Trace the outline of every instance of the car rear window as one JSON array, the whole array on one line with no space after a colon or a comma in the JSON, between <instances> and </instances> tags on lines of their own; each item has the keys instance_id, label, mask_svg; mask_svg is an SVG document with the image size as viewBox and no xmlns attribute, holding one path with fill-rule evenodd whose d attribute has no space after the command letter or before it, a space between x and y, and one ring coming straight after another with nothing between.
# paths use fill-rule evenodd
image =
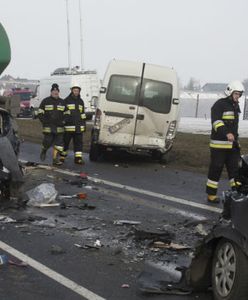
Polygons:
<instances>
[{"instance_id":1,"label":"car rear window","mask_svg":"<svg viewBox=\"0 0 248 300\"><path fill-rule=\"evenodd\" d=\"M119 75L112 75L110 79L107 91L106 100L110 101L128 104L138 104L151 110L158 113L163 113L165 114L170 112L172 100L172 85L168 83L148 79L144 79L142 85L142 89L140 97L138 101L140 82L140 78L131 76Z\"/></svg>"},{"instance_id":2,"label":"car rear window","mask_svg":"<svg viewBox=\"0 0 248 300\"><path fill-rule=\"evenodd\" d=\"M138 77L129 76L117 75L112 75L108 86L107 93L106 97L108 101L110 101L128 104L137 104L138 86L139 88L140 78Z\"/></svg>"},{"instance_id":3,"label":"car rear window","mask_svg":"<svg viewBox=\"0 0 248 300\"><path fill-rule=\"evenodd\" d=\"M168 83L164 82L156 81L145 79L144 78L141 97L141 101L140 105L145 107L155 112L162 113L166 114L170 112L172 99L172 85Z\"/></svg>"}]
</instances>

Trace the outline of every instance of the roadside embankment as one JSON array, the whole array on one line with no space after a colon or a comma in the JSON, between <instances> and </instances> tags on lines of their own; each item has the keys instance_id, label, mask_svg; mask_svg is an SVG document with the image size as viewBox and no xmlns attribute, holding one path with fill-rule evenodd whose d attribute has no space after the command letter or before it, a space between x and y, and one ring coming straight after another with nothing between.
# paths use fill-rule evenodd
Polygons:
<instances>
[{"instance_id":1,"label":"roadside embankment","mask_svg":"<svg viewBox=\"0 0 248 300\"><path fill-rule=\"evenodd\" d=\"M208 168L210 152L209 154L209 136L204 134L198 134L184 133L178 132L173 148L171 151L170 156L169 167L184 170L202 172L206 173ZM41 143L43 135L42 134L42 129L39 120L21 119L16 119L19 127L19 133L21 138L27 141L37 143ZM88 123L86 132L84 136L84 151L87 152L89 151L91 131L92 125ZM248 138L241 138L240 141L242 148L242 153L244 154L248 153Z\"/></svg>"}]
</instances>

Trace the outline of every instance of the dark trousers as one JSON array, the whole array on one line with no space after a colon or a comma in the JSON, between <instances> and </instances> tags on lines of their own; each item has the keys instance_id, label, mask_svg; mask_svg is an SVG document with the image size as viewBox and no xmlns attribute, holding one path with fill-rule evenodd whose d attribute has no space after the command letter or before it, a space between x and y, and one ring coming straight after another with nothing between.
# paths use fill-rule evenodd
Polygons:
<instances>
[{"instance_id":1,"label":"dark trousers","mask_svg":"<svg viewBox=\"0 0 248 300\"><path fill-rule=\"evenodd\" d=\"M68 151L71 140L73 140L73 147L75 155L75 157L82 157L83 149L83 133L67 132L65 132L64 135L64 156L67 156L67 151Z\"/></svg>"},{"instance_id":2,"label":"dark trousers","mask_svg":"<svg viewBox=\"0 0 248 300\"><path fill-rule=\"evenodd\" d=\"M226 166L231 188L235 188L236 184L235 181L238 177L239 167L238 167L240 156L240 149L238 148L234 148L232 149L211 149L211 159L209 168L207 185L206 190L207 194L212 195L216 195L217 193L218 185L224 166Z\"/></svg>"},{"instance_id":3,"label":"dark trousers","mask_svg":"<svg viewBox=\"0 0 248 300\"><path fill-rule=\"evenodd\" d=\"M63 133L45 133L44 136L42 146L43 144L43 149L47 150L52 146L54 145L54 148L60 152L64 151L63 150Z\"/></svg>"}]
</instances>

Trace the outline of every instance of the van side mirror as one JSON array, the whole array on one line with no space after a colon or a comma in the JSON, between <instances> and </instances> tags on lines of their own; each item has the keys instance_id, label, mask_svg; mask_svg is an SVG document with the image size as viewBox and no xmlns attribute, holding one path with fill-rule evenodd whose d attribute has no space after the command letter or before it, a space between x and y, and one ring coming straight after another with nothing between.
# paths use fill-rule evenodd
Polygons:
<instances>
[{"instance_id":1,"label":"van side mirror","mask_svg":"<svg viewBox=\"0 0 248 300\"><path fill-rule=\"evenodd\" d=\"M101 95L102 94L106 93L106 89L107 91L106 87L101 87L100 90Z\"/></svg>"}]
</instances>

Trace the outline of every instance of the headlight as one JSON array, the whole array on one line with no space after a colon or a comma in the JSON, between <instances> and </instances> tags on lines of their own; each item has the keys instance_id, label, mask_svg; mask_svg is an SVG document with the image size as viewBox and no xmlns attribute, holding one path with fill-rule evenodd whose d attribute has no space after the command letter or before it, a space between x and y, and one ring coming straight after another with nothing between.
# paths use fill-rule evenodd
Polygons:
<instances>
[{"instance_id":1,"label":"headlight","mask_svg":"<svg viewBox=\"0 0 248 300\"><path fill-rule=\"evenodd\" d=\"M174 137L177 125L177 121L175 120L171 122L170 123L167 133L167 139L172 139Z\"/></svg>"}]
</instances>

